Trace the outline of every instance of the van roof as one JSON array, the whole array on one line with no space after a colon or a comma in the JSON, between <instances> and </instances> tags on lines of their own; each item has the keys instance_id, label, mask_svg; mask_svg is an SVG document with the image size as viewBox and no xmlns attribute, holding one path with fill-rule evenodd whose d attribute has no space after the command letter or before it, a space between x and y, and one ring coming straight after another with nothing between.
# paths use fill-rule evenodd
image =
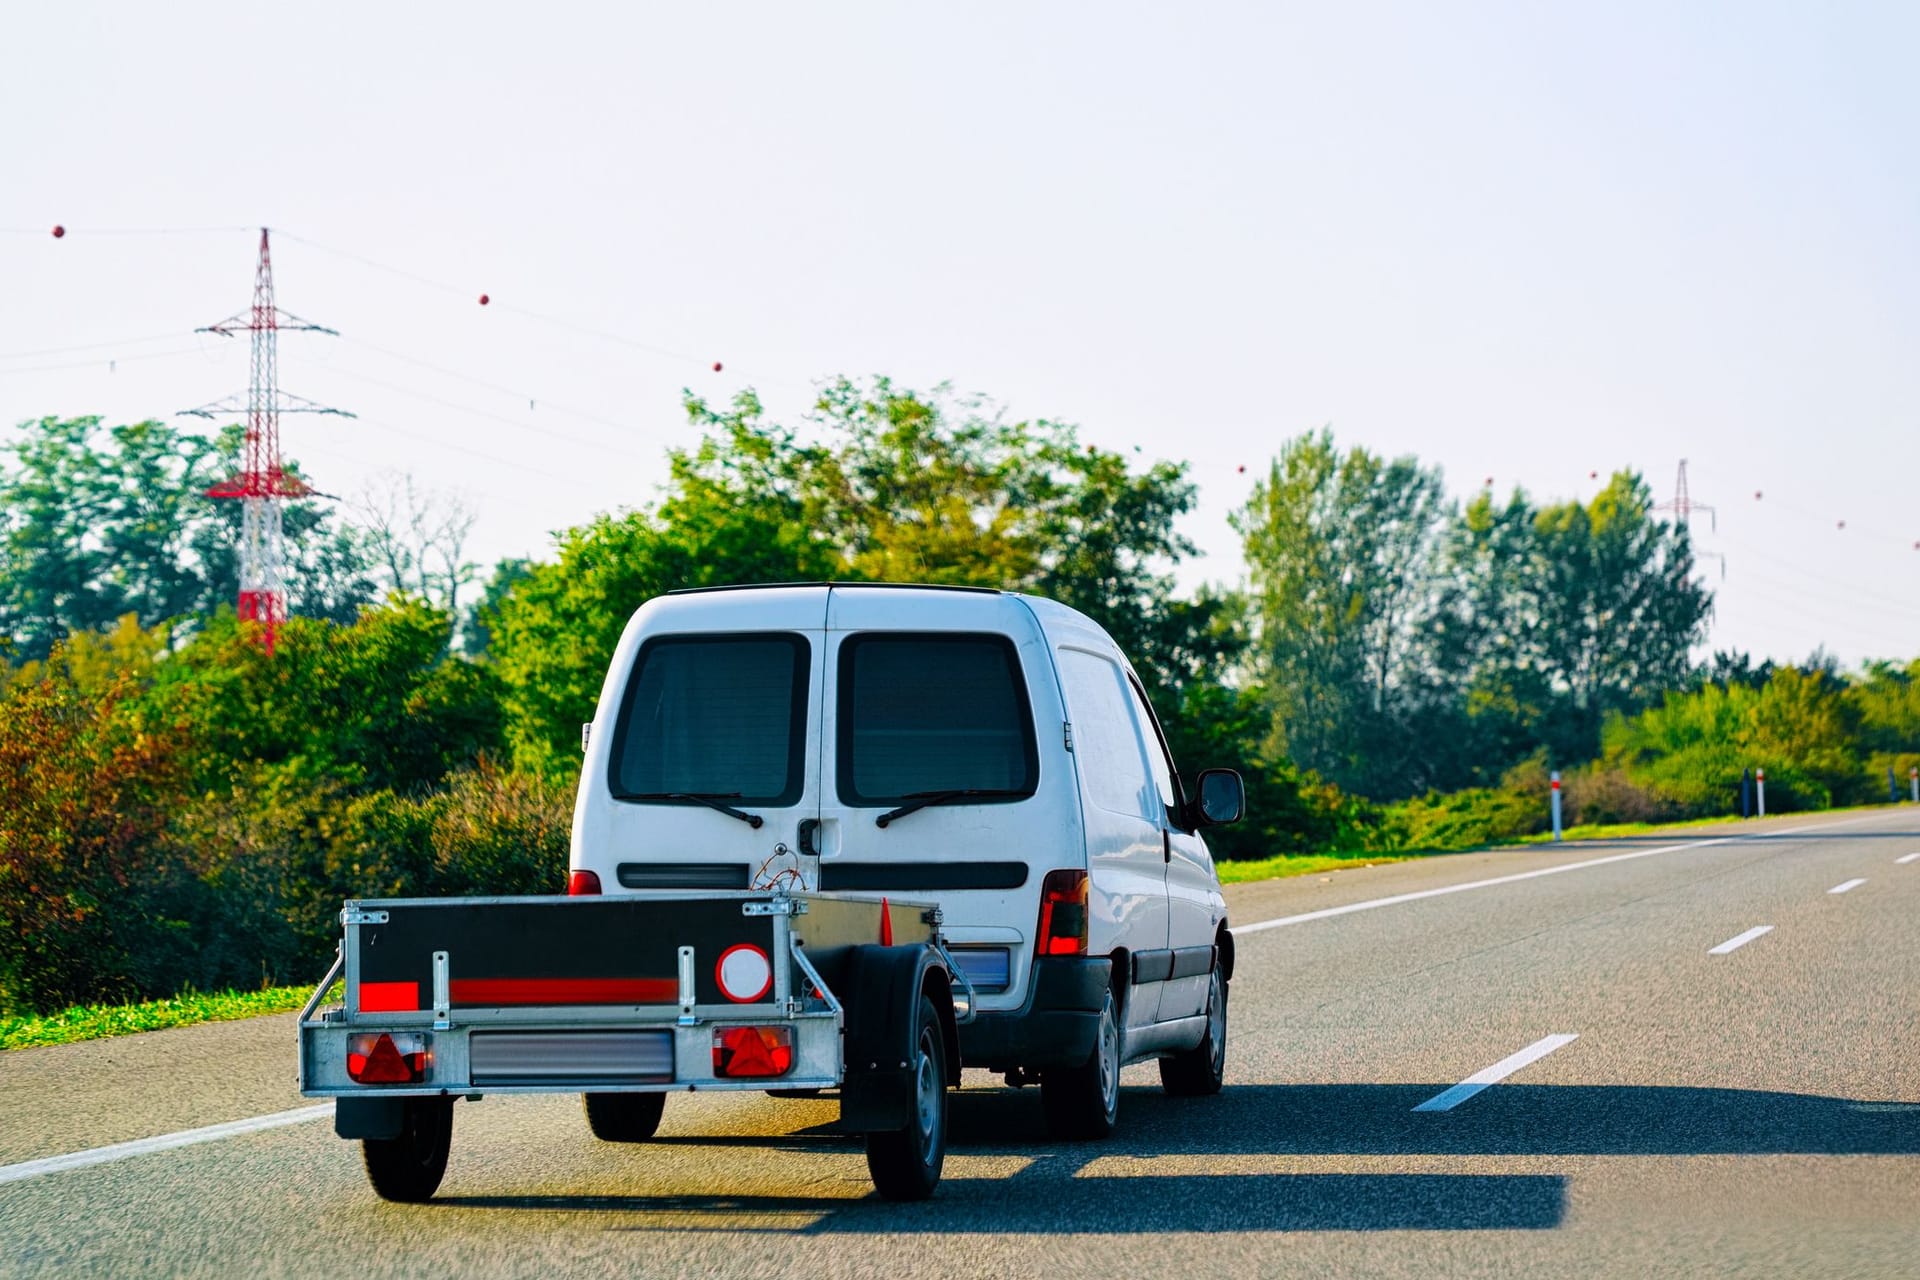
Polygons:
<instances>
[{"instance_id":1,"label":"van roof","mask_svg":"<svg viewBox=\"0 0 1920 1280\"><path fill-rule=\"evenodd\" d=\"M963 585L832 580L814 580L787 582L725 585L674 589L663 594L674 596L728 592L816 587L842 589L878 589L955 592L994 595L1012 594L996 588Z\"/></svg>"}]
</instances>

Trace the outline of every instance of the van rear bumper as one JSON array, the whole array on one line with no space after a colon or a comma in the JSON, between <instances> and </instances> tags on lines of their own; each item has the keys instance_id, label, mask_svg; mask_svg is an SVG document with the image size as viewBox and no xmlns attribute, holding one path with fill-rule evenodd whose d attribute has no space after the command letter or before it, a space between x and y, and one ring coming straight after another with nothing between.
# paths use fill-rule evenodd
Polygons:
<instances>
[{"instance_id":1,"label":"van rear bumper","mask_svg":"<svg viewBox=\"0 0 1920 1280\"><path fill-rule=\"evenodd\" d=\"M1036 1068L1080 1065L1091 1056L1096 1041L1099 1014L1111 986L1111 961L1105 957L1037 957L1026 1003L1019 1011L981 1012L973 1021L958 1028L963 1065L1001 1071L1015 1067Z\"/></svg>"}]
</instances>

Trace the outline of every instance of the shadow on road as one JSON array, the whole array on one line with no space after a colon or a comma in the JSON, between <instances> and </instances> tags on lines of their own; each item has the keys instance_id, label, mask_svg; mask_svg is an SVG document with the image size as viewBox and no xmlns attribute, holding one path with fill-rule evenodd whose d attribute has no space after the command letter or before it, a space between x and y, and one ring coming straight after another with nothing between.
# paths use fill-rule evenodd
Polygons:
<instances>
[{"instance_id":1,"label":"shadow on road","mask_svg":"<svg viewBox=\"0 0 1920 1280\"><path fill-rule=\"evenodd\" d=\"M1120 1130L1100 1150L1105 1154L1488 1155L1920 1154L1920 1104L1866 1102L1813 1095L1711 1088L1500 1084L1447 1113L1414 1113L1411 1109L1449 1086L1443 1084L1231 1085L1214 1099L1176 1100L1148 1090L1126 1090ZM998 1090L961 1093L955 1100L949 1142L953 1150L1022 1149L1042 1131L1037 1095Z\"/></svg>"},{"instance_id":2,"label":"shadow on road","mask_svg":"<svg viewBox=\"0 0 1920 1280\"><path fill-rule=\"evenodd\" d=\"M802 1197L735 1195L598 1196L443 1196L434 1203L468 1208L665 1214L661 1223L619 1224L623 1230L741 1230L741 1220L772 1219L759 1228L804 1235L885 1233L1004 1234L1550 1229L1564 1217L1565 1179L1557 1175L1229 1174L1201 1176L1085 1176L1038 1179L1026 1173L995 1179L948 1177L932 1202L893 1205L874 1198L846 1201ZM781 1223L799 1214L807 1221Z\"/></svg>"},{"instance_id":3,"label":"shadow on road","mask_svg":"<svg viewBox=\"0 0 1920 1280\"><path fill-rule=\"evenodd\" d=\"M1550 1229L1564 1217L1567 1179L1560 1174L1320 1172L1245 1173L1245 1157L1358 1156L1537 1156L1786 1154L1907 1155L1920 1153L1920 1105L1758 1091L1670 1087L1498 1085L1447 1114L1411 1111L1445 1085L1232 1086L1213 1099L1175 1100L1154 1090L1126 1089L1120 1130L1110 1142L1068 1144L1047 1142L1035 1090L970 1089L953 1098L949 1144L954 1154L1026 1156L1031 1163L1005 1177L948 1176L935 1200L919 1206L807 1197L733 1195L443 1196L436 1204L480 1209L660 1215L656 1222L608 1224L626 1230L769 1230L807 1234L932 1232L1061 1233ZM676 1146L749 1146L812 1153L860 1150L860 1140L829 1125L814 1125L774 1137L670 1136L656 1142ZM1099 1159L1196 1157L1201 1173L1117 1175L1092 1164ZM1208 1156L1236 1157L1234 1172L1204 1173Z\"/></svg>"}]
</instances>

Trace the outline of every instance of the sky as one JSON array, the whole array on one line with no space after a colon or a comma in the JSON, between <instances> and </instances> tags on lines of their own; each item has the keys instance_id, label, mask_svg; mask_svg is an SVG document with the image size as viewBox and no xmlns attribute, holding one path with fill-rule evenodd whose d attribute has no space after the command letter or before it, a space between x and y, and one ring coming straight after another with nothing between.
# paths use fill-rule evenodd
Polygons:
<instances>
[{"instance_id":1,"label":"sky","mask_svg":"<svg viewBox=\"0 0 1920 1280\"><path fill-rule=\"evenodd\" d=\"M1328 425L1341 443L1435 463L1462 500L1487 483L1552 500L1590 496L1616 468L1638 469L1663 499L1688 458L1696 542L1717 601L1709 645L1794 660L1821 646L1847 662L1920 653L1920 106L1920 6L1888 4L635 5L216 5L177 0L166 5L11 5L0 14L0 430L43 415L157 418L245 391L244 342L191 333L248 305L259 226L270 226L280 305L341 333L282 338L282 388L360 416L284 418L284 446L322 490L349 498L403 474L476 510L475 558L545 554L553 531L659 497L667 447L692 443L680 398L759 390L776 419L797 421L819 380L844 373L986 394L1015 416L1068 420L1101 446L1188 462L1200 501L1183 529L1202 551L1180 580L1237 583L1246 573L1228 518L1287 438Z\"/></svg>"}]
</instances>

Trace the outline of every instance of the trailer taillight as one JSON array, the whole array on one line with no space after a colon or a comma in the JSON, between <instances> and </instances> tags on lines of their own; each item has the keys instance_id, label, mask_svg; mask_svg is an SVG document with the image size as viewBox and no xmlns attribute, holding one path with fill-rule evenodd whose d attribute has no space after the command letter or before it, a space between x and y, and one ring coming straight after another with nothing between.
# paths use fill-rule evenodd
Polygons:
<instances>
[{"instance_id":1,"label":"trailer taillight","mask_svg":"<svg viewBox=\"0 0 1920 1280\"><path fill-rule=\"evenodd\" d=\"M351 1079L361 1084L411 1084L425 1080L431 1061L431 1036L426 1033L369 1033L353 1033L348 1037L347 1072Z\"/></svg>"},{"instance_id":2,"label":"trailer taillight","mask_svg":"<svg viewBox=\"0 0 1920 1280\"><path fill-rule=\"evenodd\" d=\"M1088 947L1088 876L1085 870L1063 870L1049 871L1043 881L1038 930L1038 952L1042 955L1085 955Z\"/></svg>"},{"instance_id":3,"label":"trailer taillight","mask_svg":"<svg viewBox=\"0 0 1920 1280\"><path fill-rule=\"evenodd\" d=\"M775 1077L786 1074L792 1068L793 1036L790 1026L754 1026L716 1027L713 1035L712 1062L714 1074L720 1077Z\"/></svg>"},{"instance_id":4,"label":"trailer taillight","mask_svg":"<svg viewBox=\"0 0 1920 1280\"><path fill-rule=\"evenodd\" d=\"M582 869L573 869L569 875L568 896L581 896L600 895L602 891L600 879L594 871Z\"/></svg>"}]
</instances>

